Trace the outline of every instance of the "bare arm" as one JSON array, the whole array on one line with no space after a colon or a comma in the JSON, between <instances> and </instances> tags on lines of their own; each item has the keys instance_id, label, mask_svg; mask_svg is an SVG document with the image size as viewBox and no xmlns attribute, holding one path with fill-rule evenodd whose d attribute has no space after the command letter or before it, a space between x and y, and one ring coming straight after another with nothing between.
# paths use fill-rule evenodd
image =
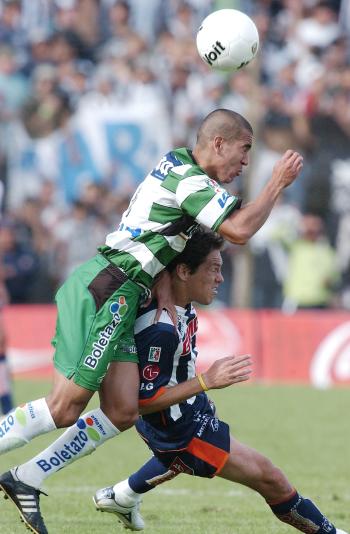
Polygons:
<instances>
[{"instance_id":1,"label":"bare arm","mask_svg":"<svg viewBox=\"0 0 350 534\"><path fill-rule=\"evenodd\" d=\"M300 154L291 150L287 150L281 159L275 164L271 178L258 197L253 201L249 203L239 210L234 211L219 227L218 231L224 238L233 243L240 244L245 244L263 225L267 219L277 199L283 190L285 188L295 181L302 168L303 159Z\"/></svg>"},{"instance_id":2,"label":"bare arm","mask_svg":"<svg viewBox=\"0 0 350 534\"><path fill-rule=\"evenodd\" d=\"M231 356L216 360L206 372L202 374L203 380L208 389L219 389L227 387L233 384L245 381L249 379L251 371L251 358L249 354L242 356ZM140 403L140 414L143 415L160 411L185 400L203 391L203 388L197 377L172 387L164 388L162 394L148 401Z\"/></svg>"}]
</instances>

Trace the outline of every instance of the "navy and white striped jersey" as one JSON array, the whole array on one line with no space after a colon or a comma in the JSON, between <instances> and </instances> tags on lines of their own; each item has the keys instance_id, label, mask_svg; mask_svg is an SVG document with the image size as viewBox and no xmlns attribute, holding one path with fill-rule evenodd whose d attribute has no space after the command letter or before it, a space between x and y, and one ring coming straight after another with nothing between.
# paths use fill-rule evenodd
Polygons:
<instances>
[{"instance_id":1,"label":"navy and white striped jersey","mask_svg":"<svg viewBox=\"0 0 350 534\"><path fill-rule=\"evenodd\" d=\"M161 394L165 387L175 386L196 376L195 367L197 352L196 346L197 316L194 307L190 304L185 308L177 307L178 324L176 330L167 313L163 312L158 323L153 325L154 318L156 311L156 303L152 302L148 308L140 309L135 325L135 337L139 359L140 375L140 405L145 405ZM201 414L212 409L211 405L205 392L199 394L160 412L142 416L136 424L137 430L146 438L151 432L153 442L158 439L160 447L164 450L164 441L168 450L184 447L190 440L201 419Z\"/></svg>"}]
</instances>

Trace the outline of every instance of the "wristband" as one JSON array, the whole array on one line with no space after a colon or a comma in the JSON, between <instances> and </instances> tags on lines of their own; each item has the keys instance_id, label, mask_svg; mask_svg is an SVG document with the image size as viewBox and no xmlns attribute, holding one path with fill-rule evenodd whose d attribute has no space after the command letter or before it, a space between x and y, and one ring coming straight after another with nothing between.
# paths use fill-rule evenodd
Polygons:
<instances>
[{"instance_id":1,"label":"wristband","mask_svg":"<svg viewBox=\"0 0 350 534\"><path fill-rule=\"evenodd\" d=\"M204 391L208 391L209 389L206 384L203 378L202 374L198 374L197 377L198 380L203 390Z\"/></svg>"}]
</instances>

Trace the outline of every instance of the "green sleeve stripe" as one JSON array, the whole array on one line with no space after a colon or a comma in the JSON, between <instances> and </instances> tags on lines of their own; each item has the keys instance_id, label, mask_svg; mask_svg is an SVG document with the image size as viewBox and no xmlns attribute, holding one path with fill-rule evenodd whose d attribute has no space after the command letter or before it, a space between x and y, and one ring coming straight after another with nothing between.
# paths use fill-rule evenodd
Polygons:
<instances>
[{"instance_id":1,"label":"green sleeve stripe","mask_svg":"<svg viewBox=\"0 0 350 534\"><path fill-rule=\"evenodd\" d=\"M225 211L217 220L212 227L213 232L214 231L218 231L217 230L224 220L226 220L230 214L232 212L235 210L240 208L242 200L238 197L235 197L234 201L227 207Z\"/></svg>"},{"instance_id":2,"label":"green sleeve stripe","mask_svg":"<svg viewBox=\"0 0 350 534\"><path fill-rule=\"evenodd\" d=\"M181 210L177 208L170 207L155 203L153 203L149 216L149 220L153 222L157 222L163 224L169 222L173 222L180 218L183 214Z\"/></svg>"},{"instance_id":3,"label":"green sleeve stripe","mask_svg":"<svg viewBox=\"0 0 350 534\"><path fill-rule=\"evenodd\" d=\"M184 212L190 215L195 219L202 210L212 199L216 194L213 188L208 187L204 189L191 194L182 202L181 207Z\"/></svg>"},{"instance_id":4,"label":"green sleeve stripe","mask_svg":"<svg viewBox=\"0 0 350 534\"><path fill-rule=\"evenodd\" d=\"M174 193L176 193L176 192L179 182L183 177L178 176L174 176L171 171L170 171L167 176L164 180L161 185L161 187Z\"/></svg>"}]
</instances>

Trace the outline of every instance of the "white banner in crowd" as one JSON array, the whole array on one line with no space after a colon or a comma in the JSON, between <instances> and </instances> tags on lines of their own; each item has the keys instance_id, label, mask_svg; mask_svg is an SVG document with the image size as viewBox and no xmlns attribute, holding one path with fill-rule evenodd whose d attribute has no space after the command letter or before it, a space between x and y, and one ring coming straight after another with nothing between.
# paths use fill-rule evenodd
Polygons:
<instances>
[{"instance_id":1,"label":"white banner in crowd","mask_svg":"<svg viewBox=\"0 0 350 534\"><path fill-rule=\"evenodd\" d=\"M103 183L114 190L127 194L133 192L137 185L171 146L171 140L168 114L162 103L154 99L135 99L124 106L117 100L102 99L91 94L82 99L80 107L66 127L45 138L34 140L29 137L20 123L10 125L8 135L14 141L8 144L8 204L12 207L19 206L26 197L37 195L44 180L54 181L64 202L71 202L78 198L84 184L91 181Z\"/></svg>"}]
</instances>

